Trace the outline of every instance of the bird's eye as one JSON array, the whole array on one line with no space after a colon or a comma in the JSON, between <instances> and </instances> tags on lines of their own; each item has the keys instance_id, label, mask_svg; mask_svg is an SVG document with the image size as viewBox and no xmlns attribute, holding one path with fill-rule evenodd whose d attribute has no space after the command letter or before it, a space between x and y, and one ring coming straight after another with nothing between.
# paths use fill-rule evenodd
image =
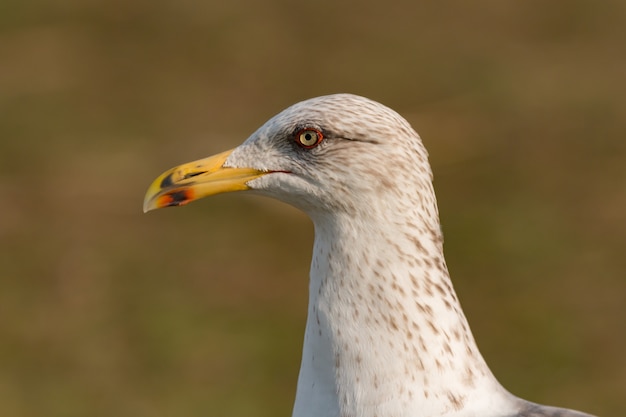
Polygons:
<instances>
[{"instance_id":1,"label":"bird's eye","mask_svg":"<svg viewBox=\"0 0 626 417\"><path fill-rule=\"evenodd\" d=\"M316 129L308 128L307 129L303 129L298 132L295 137L297 143L304 148L309 149L314 147L318 145L322 141L323 137L322 133Z\"/></svg>"}]
</instances>

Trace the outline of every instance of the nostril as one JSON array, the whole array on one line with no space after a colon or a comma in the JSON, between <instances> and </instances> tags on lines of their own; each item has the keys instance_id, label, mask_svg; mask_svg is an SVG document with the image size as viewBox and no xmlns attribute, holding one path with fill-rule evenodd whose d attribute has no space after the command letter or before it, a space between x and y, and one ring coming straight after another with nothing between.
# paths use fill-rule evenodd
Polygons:
<instances>
[{"instance_id":1,"label":"nostril","mask_svg":"<svg viewBox=\"0 0 626 417\"><path fill-rule=\"evenodd\" d=\"M201 175L207 172L208 171L196 171L198 172L194 172L188 173L184 175L183 179L186 179L191 178L196 176Z\"/></svg>"}]
</instances>

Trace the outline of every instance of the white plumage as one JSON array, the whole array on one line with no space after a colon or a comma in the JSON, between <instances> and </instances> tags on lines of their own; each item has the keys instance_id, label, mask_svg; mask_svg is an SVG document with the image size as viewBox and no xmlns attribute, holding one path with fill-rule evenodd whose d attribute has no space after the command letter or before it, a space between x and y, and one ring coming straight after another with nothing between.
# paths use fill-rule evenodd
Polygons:
<instances>
[{"instance_id":1,"label":"white plumage","mask_svg":"<svg viewBox=\"0 0 626 417\"><path fill-rule=\"evenodd\" d=\"M451 283L443 255L443 243L430 166L422 141L406 120L391 109L368 99L344 93L311 99L291 106L271 119L234 150L211 159L189 163L165 172L151 186L145 199L145 210L171 205L179 205L210 194L246 189L282 200L308 213L315 225L315 242L310 274L310 294L302 361L293 417L541 417L583 417L587 414L528 403L508 393L495 379L478 350Z\"/></svg>"}]
</instances>

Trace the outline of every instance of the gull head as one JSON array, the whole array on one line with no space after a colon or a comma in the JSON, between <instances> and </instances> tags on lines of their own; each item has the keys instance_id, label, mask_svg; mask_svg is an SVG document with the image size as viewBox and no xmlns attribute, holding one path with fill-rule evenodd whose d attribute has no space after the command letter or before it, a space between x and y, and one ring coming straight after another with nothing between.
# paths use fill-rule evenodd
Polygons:
<instances>
[{"instance_id":1,"label":"gull head","mask_svg":"<svg viewBox=\"0 0 626 417\"><path fill-rule=\"evenodd\" d=\"M248 190L280 200L299 208L313 217L317 214L341 212L351 214L379 207L383 210L398 210L404 208L388 206L390 202L404 200L413 207L418 203L433 210L434 196L431 184L432 176L425 149L419 136L406 120L393 110L377 102L352 94L337 94L309 99L291 106L270 119L238 147L214 156L178 166L163 173L150 186L144 201L144 212L158 208L182 205L200 198L219 193Z\"/></svg>"}]
</instances>

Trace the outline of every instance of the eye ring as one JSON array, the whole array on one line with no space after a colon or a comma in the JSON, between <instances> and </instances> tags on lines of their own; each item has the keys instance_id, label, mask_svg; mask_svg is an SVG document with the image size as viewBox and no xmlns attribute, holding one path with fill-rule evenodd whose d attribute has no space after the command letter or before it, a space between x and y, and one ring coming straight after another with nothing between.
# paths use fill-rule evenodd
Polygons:
<instances>
[{"instance_id":1,"label":"eye ring","mask_svg":"<svg viewBox=\"0 0 626 417\"><path fill-rule=\"evenodd\" d=\"M323 140L323 136L322 132L316 129L312 128L305 128L298 131L295 136L295 140L298 145L306 149L310 149L315 147Z\"/></svg>"}]
</instances>

